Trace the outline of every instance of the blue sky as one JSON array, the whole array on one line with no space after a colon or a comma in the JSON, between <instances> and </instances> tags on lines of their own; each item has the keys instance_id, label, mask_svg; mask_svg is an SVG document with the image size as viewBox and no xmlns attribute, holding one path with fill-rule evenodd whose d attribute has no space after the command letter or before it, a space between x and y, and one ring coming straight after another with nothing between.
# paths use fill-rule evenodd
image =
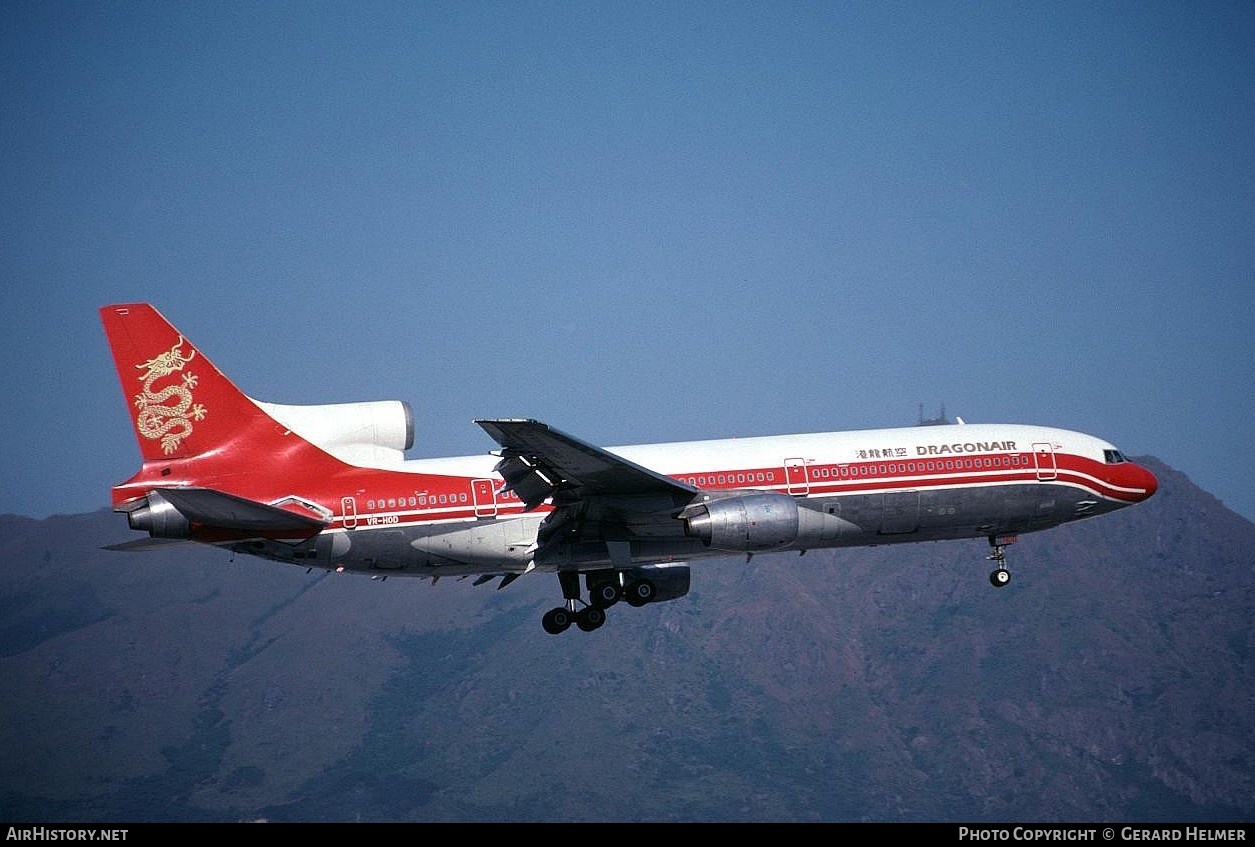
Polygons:
<instances>
[{"instance_id":1,"label":"blue sky","mask_svg":"<svg viewBox=\"0 0 1255 847\"><path fill-rule=\"evenodd\" d=\"M0 359L6 377L0 460L0 510L39 517L107 506L108 488L137 470L139 455L96 312L105 303L150 300L254 398L290 404L401 398L414 406L418 457L484 452L494 447L474 417L534 417L601 445L914 424L940 407L971 422L1041 423L1092 432L1134 455L1157 455L1248 518L1255 518L1255 228L1255 5L1248 3L311 2L105 3L9 1L0 5L0 248L7 308L0 314Z\"/></svg>"}]
</instances>

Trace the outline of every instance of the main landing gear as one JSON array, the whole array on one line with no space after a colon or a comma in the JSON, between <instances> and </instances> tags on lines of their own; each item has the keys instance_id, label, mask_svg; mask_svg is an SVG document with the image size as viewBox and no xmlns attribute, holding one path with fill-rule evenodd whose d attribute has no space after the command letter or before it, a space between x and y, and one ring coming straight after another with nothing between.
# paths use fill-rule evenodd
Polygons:
<instances>
[{"instance_id":1,"label":"main landing gear","mask_svg":"<svg viewBox=\"0 0 1255 847\"><path fill-rule=\"evenodd\" d=\"M590 574L589 583L589 601L585 602L581 595L579 573L574 571L560 571L558 575L565 602L563 606L553 608L542 616L542 626L548 634L559 634L567 630L573 622L581 631L590 632L602 626L606 619L605 610L622 599L627 601L630 605L638 607L655 600L656 588L649 579L637 578L624 583L620 571L610 571L605 579L594 582Z\"/></svg>"},{"instance_id":2,"label":"main landing gear","mask_svg":"<svg viewBox=\"0 0 1255 847\"><path fill-rule=\"evenodd\" d=\"M1006 547L1018 540L1017 535L1001 536L989 535L988 540L992 552L986 558L996 563L996 567L990 574L989 580L994 587L1003 587L1009 583L1011 575L1005 564L1006 556Z\"/></svg>"}]
</instances>

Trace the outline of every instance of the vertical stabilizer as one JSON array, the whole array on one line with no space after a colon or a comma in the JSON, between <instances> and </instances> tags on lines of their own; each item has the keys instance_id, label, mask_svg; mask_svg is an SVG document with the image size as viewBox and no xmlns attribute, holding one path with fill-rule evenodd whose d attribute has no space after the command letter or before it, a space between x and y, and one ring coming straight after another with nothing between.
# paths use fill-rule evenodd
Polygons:
<instances>
[{"instance_id":1,"label":"vertical stabilizer","mask_svg":"<svg viewBox=\"0 0 1255 847\"><path fill-rule=\"evenodd\" d=\"M243 484L257 485L259 477L277 484L293 473L310 474L329 471L336 463L326 453L288 430L263 411L149 303L107 305L99 310L143 460L143 469L133 479L113 490L115 504L142 493L147 487L180 485L215 487L248 496L259 493L238 488ZM254 473L264 466L273 476Z\"/></svg>"}]
</instances>

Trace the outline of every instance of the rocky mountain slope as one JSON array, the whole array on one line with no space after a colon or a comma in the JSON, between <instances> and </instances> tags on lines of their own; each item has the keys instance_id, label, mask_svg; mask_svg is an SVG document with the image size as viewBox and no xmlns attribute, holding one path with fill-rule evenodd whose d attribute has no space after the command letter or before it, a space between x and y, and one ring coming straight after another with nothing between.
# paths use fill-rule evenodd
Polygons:
<instances>
[{"instance_id":1,"label":"rocky mountain slope","mask_svg":"<svg viewBox=\"0 0 1255 847\"><path fill-rule=\"evenodd\" d=\"M620 603L597 632L546 636L538 619L559 597L556 578L528 576L507 587L325 574L195 547L123 555L99 548L135 535L109 511L39 520L0 516L0 783L0 819L45 821L1250 821L1255 812L1255 526L1155 459L1141 459L1160 475L1160 492L1150 501L1108 516L1024 537L1009 550L1014 579L1005 589L988 585L984 542L952 542L736 558L694 564L692 592L678 601L634 609Z\"/></svg>"}]
</instances>

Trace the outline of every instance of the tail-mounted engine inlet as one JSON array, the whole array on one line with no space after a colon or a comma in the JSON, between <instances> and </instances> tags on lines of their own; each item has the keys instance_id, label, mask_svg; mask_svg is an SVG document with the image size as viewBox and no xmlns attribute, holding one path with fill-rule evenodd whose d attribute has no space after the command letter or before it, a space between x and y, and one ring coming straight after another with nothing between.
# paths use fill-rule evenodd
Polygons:
<instances>
[{"instance_id":1,"label":"tail-mounted engine inlet","mask_svg":"<svg viewBox=\"0 0 1255 847\"><path fill-rule=\"evenodd\" d=\"M183 539L190 538L190 525L188 520L177 508L158 492L154 492L147 494L142 505L127 512L128 523L131 529L146 531L154 538Z\"/></svg>"}]
</instances>

